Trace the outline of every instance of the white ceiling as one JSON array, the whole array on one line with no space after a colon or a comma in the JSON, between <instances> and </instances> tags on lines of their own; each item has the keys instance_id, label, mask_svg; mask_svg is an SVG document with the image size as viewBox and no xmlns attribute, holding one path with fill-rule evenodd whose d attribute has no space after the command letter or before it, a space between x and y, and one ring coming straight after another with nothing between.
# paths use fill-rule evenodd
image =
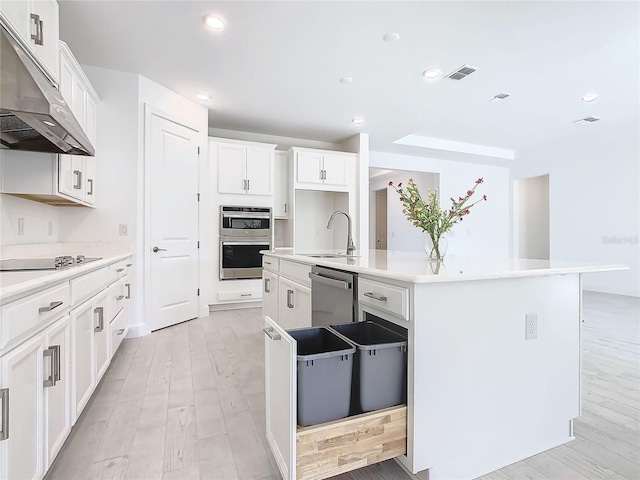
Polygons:
<instances>
[{"instance_id":1,"label":"white ceiling","mask_svg":"<svg viewBox=\"0 0 640 480\"><path fill-rule=\"evenodd\" d=\"M189 98L202 91L213 95L207 103L210 127L338 143L358 132L369 133L372 150L415 153L421 149L391 142L410 134L513 150L522 149L572 135L614 127L639 119L640 2L532 1L490 2L312 2L60 1L60 6L60 35L83 64L139 73ZM458 82L442 78L429 82L420 75L427 67L438 67L446 74L465 63L479 68L477 72ZM206 13L220 13L228 22L224 32L214 32L204 27L203 18ZM581 96L594 90L601 97L590 105L581 101ZM602 121L578 126L573 121L591 114ZM513 96L496 104L486 101L501 91ZM386 44L383 35L397 31L401 40ZM356 116L364 117L365 123L358 127L350 121ZM344 75L354 78L351 84L339 83Z\"/></svg>"}]
</instances>

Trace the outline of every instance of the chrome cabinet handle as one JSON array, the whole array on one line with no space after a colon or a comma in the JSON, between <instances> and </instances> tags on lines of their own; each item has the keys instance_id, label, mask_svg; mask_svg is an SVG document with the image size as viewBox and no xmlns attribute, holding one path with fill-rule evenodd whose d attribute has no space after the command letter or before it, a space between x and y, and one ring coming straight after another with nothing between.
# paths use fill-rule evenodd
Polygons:
<instances>
[{"instance_id":1,"label":"chrome cabinet handle","mask_svg":"<svg viewBox=\"0 0 640 480\"><path fill-rule=\"evenodd\" d=\"M0 419L1 423L0 430L0 441L7 440L9 437L9 388L0 389L0 400L2 404Z\"/></svg>"},{"instance_id":2,"label":"chrome cabinet handle","mask_svg":"<svg viewBox=\"0 0 640 480\"><path fill-rule=\"evenodd\" d=\"M36 27L36 33L31 35L31 39L38 45L43 45L43 22L37 14L31 14L30 17L33 20Z\"/></svg>"},{"instance_id":3,"label":"chrome cabinet handle","mask_svg":"<svg viewBox=\"0 0 640 480\"><path fill-rule=\"evenodd\" d=\"M78 170L74 170L73 172L74 176L75 174L76 180L73 186L74 189L81 189L82 187L82 172Z\"/></svg>"},{"instance_id":4,"label":"chrome cabinet handle","mask_svg":"<svg viewBox=\"0 0 640 480\"><path fill-rule=\"evenodd\" d=\"M245 190L247 190L247 186L246 179L243 179L243 190L247 191Z\"/></svg>"},{"instance_id":5,"label":"chrome cabinet handle","mask_svg":"<svg viewBox=\"0 0 640 480\"><path fill-rule=\"evenodd\" d=\"M251 180L247 179L247 191L251 190L250 189L250 181Z\"/></svg>"},{"instance_id":6,"label":"chrome cabinet handle","mask_svg":"<svg viewBox=\"0 0 640 480\"><path fill-rule=\"evenodd\" d=\"M131 267L134 265L131 263L127 264L126 263L126 267Z\"/></svg>"},{"instance_id":7,"label":"chrome cabinet handle","mask_svg":"<svg viewBox=\"0 0 640 480\"><path fill-rule=\"evenodd\" d=\"M56 363L57 363L56 358L56 349L53 347L49 347L43 351L43 358L49 357L50 367L50 372L48 378L43 381L43 387L50 387L55 386L56 382L56 368L57 370Z\"/></svg>"},{"instance_id":8,"label":"chrome cabinet handle","mask_svg":"<svg viewBox=\"0 0 640 480\"><path fill-rule=\"evenodd\" d=\"M89 179L87 180L90 186L90 189L87 194L89 195L93 195L93 179Z\"/></svg>"},{"instance_id":9,"label":"chrome cabinet handle","mask_svg":"<svg viewBox=\"0 0 640 480\"><path fill-rule=\"evenodd\" d=\"M123 272L125 269L124 268L120 268L115 271L118 273Z\"/></svg>"},{"instance_id":10,"label":"chrome cabinet handle","mask_svg":"<svg viewBox=\"0 0 640 480\"><path fill-rule=\"evenodd\" d=\"M116 334L119 336L123 334L125 330L126 329L120 329L118 330L117 330Z\"/></svg>"},{"instance_id":11,"label":"chrome cabinet handle","mask_svg":"<svg viewBox=\"0 0 640 480\"><path fill-rule=\"evenodd\" d=\"M59 345L55 345L51 347L49 347L54 349L55 354L54 373L54 384L61 380L61 357L60 352L61 346Z\"/></svg>"},{"instance_id":12,"label":"chrome cabinet handle","mask_svg":"<svg viewBox=\"0 0 640 480\"><path fill-rule=\"evenodd\" d=\"M284 203L284 213L287 213L287 203Z\"/></svg>"},{"instance_id":13,"label":"chrome cabinet handle","mask_svg":"<svg viewBox=\"0 0 640 480\"><path fill-rule=\"evenodd\" d=\"M126 283L125 286L127 289L127 295L125 297L126 299L130 299L131 297L131 285L130 283Z\"/></svg>"},{"instance_id":14,"label":"chrome cabinet handle","mask_svg":"<svg viewBox=\"0 0 640 480\"><path fill-rule=\"evenodd\" d=\"M50 303L48 307L40 307L38 310L39 313L43 313L51 311L60 306L63 304L63 301L55 301Z\"/></svg>"},{"instance_id":15,"label":"chrome cabinet handle","mask_svg":"<svg viewBox=\"0 0 640 480\"><path fill-rule=\"evenodd\" d=\"M270 278L265 278L264 281L264 292L267 293L271 293L270 288Z\"/></svg>"},{"instance_id":16,"label":"chrome cabinet handle","mask_svg":"<svg viewBox=\"0 0 640 480\"><path fill-rule=\"evenodd\" d=\"M167 251L166 249L160 248L156 246L154 246L152 250L155 254L156 253L160 251Z\"/></svg>"},{"instance_id":17,"label":"chrome cabinet handle","mask_svg":"<svg viewBox=\"0 0 640 480\"><path fill-rule=\"evenodd\" d=\"M280 340L282 336L276 333L273 333L273 328L271 327L267 327L269 328L263 328L263 331L270 339L275 340Z\"/></svg>"},{"instance_id":18,"label":"chrome cabinet handle","mask_svg":"<svg viewBox=\"0 0 640 480\"><path fill-rule=\"evenodd\" d=\"M363 295L370 298L383 302L385 302L389 299L385 296L376 294L372 292L364 292Z\"/></svg>"},{"instance_id":19,"label":"chrome cabinet handle","mask_svg":"<svg viewBox=\"0 0 640 480\"><path fill-rule=\"evenodd\" d=\"M289 289L287 291L287 307L290 308L294 308L293 301L293 297L294 291Z\"/></svg>"},{"instance_id":20,"label":"chrome cabinet handle","mask_svg":"<svg viewBox=\"0 0 640 480\"><path fill-rule=\"evenodd\" d=\"M116 300L120 301L121 300L125 298L125 296L124 295L120 295L116 297Z\"/></svg>"},{"instance_id":21,"label":"chrome cabinet handle","mask_svg":"<svg viewBox=\"0 0 640 480\"><path fill-rule=\"evenodd\" d=\"M94 331L97 332L102 332L104 328L104 307L96 307L94 310L94 314L97 313L98 315L98 325L94 327Z\"/></svg>"},{"instance_id":22,"label":"chrome cabinet handle","mask_svg":"<svg viewBox=\"0 0 640 480\"><path fill-rule=\"evenodd\" d=\"M316 282L320 283L337 288L347 290L351 289L352 285L350 282L345 281L331 278L315 273L310 272L308 275L312 282L316 281Z\"/></svg>"}]
</instances>

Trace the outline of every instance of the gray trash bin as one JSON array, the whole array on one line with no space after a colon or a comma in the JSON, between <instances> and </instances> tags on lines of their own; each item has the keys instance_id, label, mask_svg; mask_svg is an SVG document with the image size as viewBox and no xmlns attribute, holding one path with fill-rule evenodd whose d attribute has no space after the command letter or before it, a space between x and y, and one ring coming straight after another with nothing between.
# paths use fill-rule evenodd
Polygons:
<instances>
[{"instance_id":1,"label":"gray trash bin","mask_svg":"<svg viewBox=\"0 0 640 480\"><path fill-rule=\"evenodd\" d=\"M407 340L404 336L372 322L353 322L344 324L334 325L329 326L357 347L354 363L354 373L352 394L353 414L381 409L405 403L406 399L406 354Z\"/></svg>"},{"instance_id":2,"label":"gray trash bin","mask_svg":"<svg viewBox=\"0 0 640 480\"><path fill-rule=\"evenodd\" d=\"M356 348L351 344L326 327L316 327L292 330L287 331L297 342L297 421L299 426L307 426L343 418L349 415L350 405L353 360Z\"/></svg>"}]
</instances>

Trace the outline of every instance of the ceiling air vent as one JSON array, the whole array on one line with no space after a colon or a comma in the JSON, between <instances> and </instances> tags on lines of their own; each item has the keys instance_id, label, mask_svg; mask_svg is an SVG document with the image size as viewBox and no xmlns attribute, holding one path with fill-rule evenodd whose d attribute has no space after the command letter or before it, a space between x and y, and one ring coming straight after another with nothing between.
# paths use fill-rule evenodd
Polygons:
<instances>
[{"instance_id":1,"label":"ceiling air vent","mask_svg":"<svg viewBox=\"0 0 640 480\"><path fill-rule=\"evenodd\" d=\"M590 116L574 121L574 123L578 124L582 124L591 123L601 120L599 118L591 116Z\"/></svg>"},{"instance_id":2,"label":"ceiling air vent","mask_svg":"<svg viewBox=\"0 0 640 480\"><path fill-rule=\"evenodd\" d=\"M463 65L449 74L444 77L454 80L460 80L466 77L471 74L477 70L478 68L467 65Z\"/></svg>"},{"instance_id":3,"label":"ceiling air vent","mask_svg":"<svg viewBox=\"0 0 640 480\"><path fill-rule=\"evenodd\" d=\"M510 96L510 94L508 93L502 92L498 94L497 94L493 97L487 100L490 102L496 102L504 99Z\"/></svg>"}]
</instances>

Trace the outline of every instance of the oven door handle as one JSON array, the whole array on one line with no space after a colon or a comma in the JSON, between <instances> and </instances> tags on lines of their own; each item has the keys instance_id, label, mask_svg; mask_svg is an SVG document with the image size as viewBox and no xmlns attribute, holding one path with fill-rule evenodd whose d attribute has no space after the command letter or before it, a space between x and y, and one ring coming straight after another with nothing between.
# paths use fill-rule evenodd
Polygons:
<instances>
[{"instance_id":1,"label":"oven door handle","mask_svg":"<svg viewBox=\"0 0 640 480\"><path fill-rule=\"evenodd\" d=\"M351 282L335 279L314 273L309 273L309 277L311 278L312 282L316 281L325 285L347 290L351 289L352 285Z\"/></svg>"},{"instance_id":2,"label":"oven door handle","mask_svg":"<svg viewBox=\"0 0 640 480\"><path fill-rule=\"evenodd\" d=\"M225 213L221 215L224 218L236 218L257 219L270 219L270 215L264 215L238 214L227 214Z\"/></svg>"},{"instance_id":3,"label":"oven door handle","mask_svg":"<svg viewBox=\"0 0 640 480\"><path fill-rule=\"evenodd\" d=\"M221 243L224 245L236 246L249 245L270 245L270 240L268 241L231 241L221 240Z\"/></svg>"}]
</instances>

